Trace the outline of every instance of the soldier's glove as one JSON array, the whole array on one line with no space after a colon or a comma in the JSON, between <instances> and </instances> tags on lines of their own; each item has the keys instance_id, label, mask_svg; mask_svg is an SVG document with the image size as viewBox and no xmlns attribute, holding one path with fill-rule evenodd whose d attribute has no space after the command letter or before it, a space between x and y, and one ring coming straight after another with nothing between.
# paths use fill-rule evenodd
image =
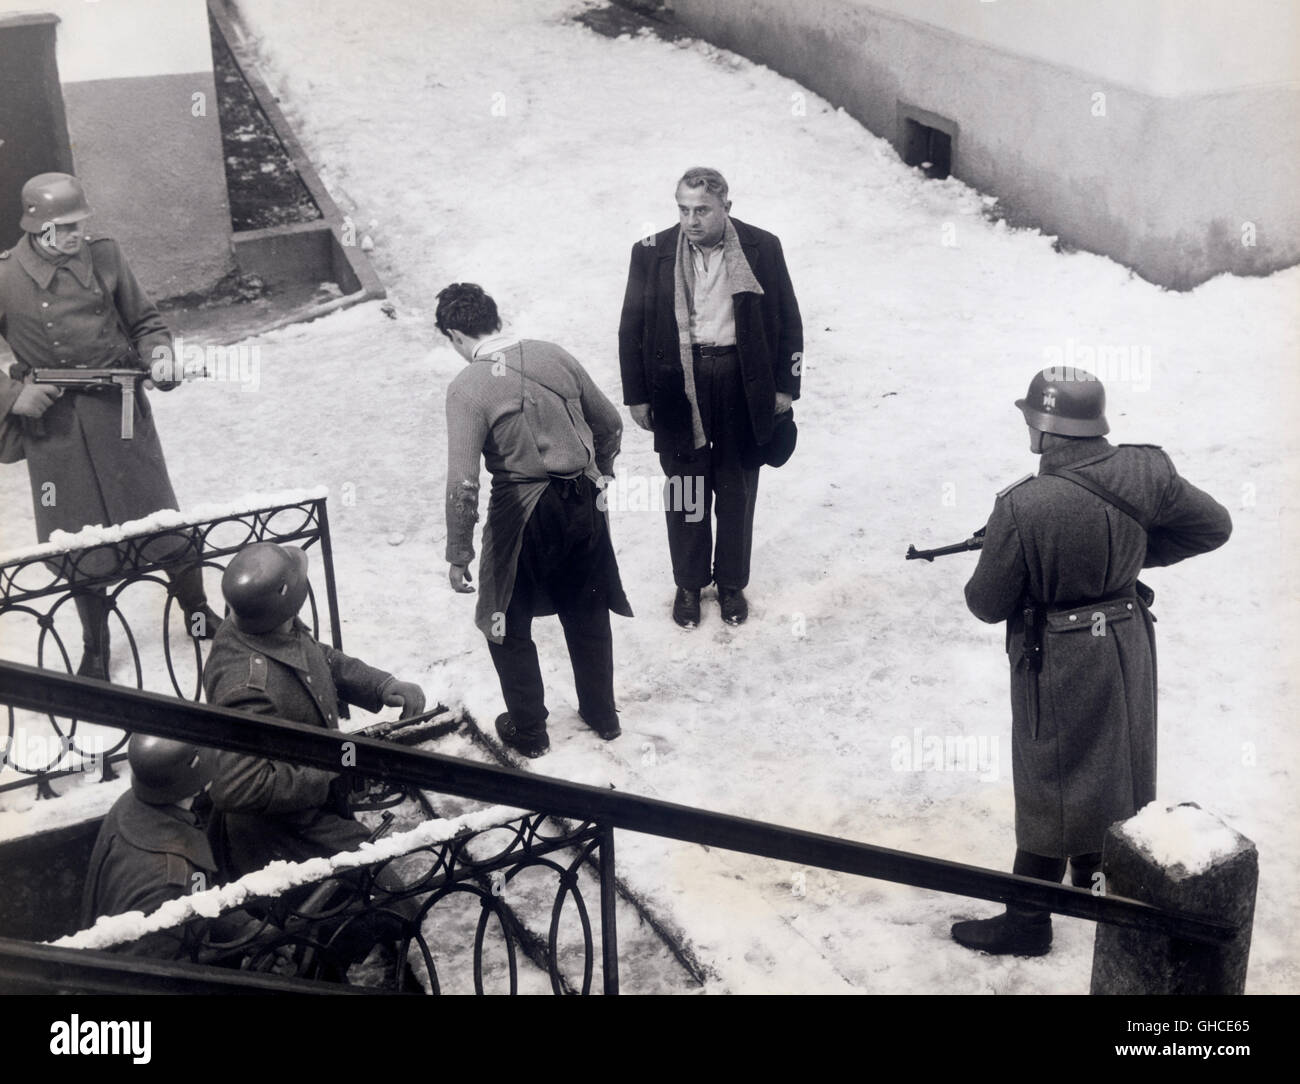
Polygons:
<instances>
[{"instance_id":1,"label":"soldier's glove","mask_svg":"<svg viewBox=\"0 0 1300 1084\"><path fill-rule=\"evenodd\" d=\"M31 418L39 418L47 411L54 401L60 397L63 390L53 385L29 383L24 385L10 409L10 413L19 416Z\"/></svg>"},{"instance_id":2,"label":"soldier's glove","mask_svg":"<svg viewBox=\"0 0 1300 1084\"><path fill-rule=\"evenodd\" d=\"M425 695L417 684L401 681L393 676L384 686L381 692L383 704L390 706L398 706L402 708L400 718L407 718L422 714L425 704Z\"/></svg>"}]
</instances>

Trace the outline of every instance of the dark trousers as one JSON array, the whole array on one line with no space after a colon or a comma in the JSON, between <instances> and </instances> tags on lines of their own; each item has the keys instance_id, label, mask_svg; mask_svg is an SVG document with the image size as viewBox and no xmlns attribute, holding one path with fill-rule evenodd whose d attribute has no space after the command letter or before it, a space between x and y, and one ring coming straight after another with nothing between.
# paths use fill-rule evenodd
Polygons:
<instances>
[{"instance_id":1,"label":"dark trousers","mask_svg":"<svg viewBox=\"0 0 1300 1084\"><path fill-rule=\"evenodd\" d=\"M1066 870L1066 859L1042 856L1018 848L1012 869L1014 874L1057 883L1061 882ZM1073 887L1092 888L1092 876L1100 868L1102 857L1101 852L1070 857L1071 879ZM1051 913L1011 903L1008 907L1008 912L1025 921L1047 921Z\"/></svg>"},{"instance_id":2,"label":"dark trousers","mask_svg":"<svg viewBox=\"0 0 1300 1084\"><path fill-rule=\"evenodd\" d=\"M565 634L581 714L588 723L598 727L616 721L613 687L613 659L607 588L609 547L606 520L596 503L598 491L589 478L553 479L525 524L513 591L505 615L505 635L501 645L489 640L489 650L501 684L505 705L519 735L543 735L548 714L536 648L531 638L531 623L541 595L552 601Z\"/></svg>"},{"instance_id":3,"label":"dark trousers","mask_svg":"<svg viewBox=\"0 0 1300 1084\"><path fill-rule=\"evenodd\" d=\"M684 456L661 453L660 462L667 479L666 521L674 579L678 587L697 590L713 582L725 587L743 588L749 583L754 519L759 470L742 465L754 443L738 356L734 351L720 356L694 356L696 394L707 445ZM714 546L711 513L717 517L717 542Z\"/></svg>"}]
</instances>

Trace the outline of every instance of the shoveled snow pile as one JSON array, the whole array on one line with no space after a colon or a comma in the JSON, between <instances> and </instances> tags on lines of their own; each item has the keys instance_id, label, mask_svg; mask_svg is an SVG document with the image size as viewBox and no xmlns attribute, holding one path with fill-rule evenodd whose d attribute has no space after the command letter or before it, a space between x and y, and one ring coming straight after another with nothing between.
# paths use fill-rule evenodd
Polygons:
<instances>
[{"instance_id":1,"label":"shoveled snow pile","mask_svg":"<svg viewBox=\"0 0 1300 1084\"><path fill-rule=\"evenodd\" d=\"M505 824L525 811L503 806L495 806L449 820L429 820L406 832L362 844L358 850L296 863L276 861L231 883L166 902L149 916L137 911L101 917L93 926L50 943L57 947L81 949L101 949L136 940L148 934L173 928L196 917L212 918L242 905L250 899L275 897L294 887L324 880L337 872L382 862L413 851Z\"/></svg>"},{"instance_id":2,"label":"shoveled snow pile","mask_svg":"<svg viewBox=\"0 0 1300 1084\"><path fill-rule=\"evenodd\" d=\"M1132 818L1122 824L1121 831L1160 865L1175 874L1192 875L1205 872L1219 859L1235 852L1244 844L1242 838L1217 817L1193 804L1181 804L1174 807L1158 800L1149 803Z\"/></svg>"},{"instance_id":3,"label":"shoveled snow pile","mask_svg":"<svg viewBox=\"0 0 1300 1084\"><path fill-rule=\"evenodd\" d=\"M131 538L283 506L295 505L328 497L328 486L260 493L249 493L228 502L195 504L183 510L164 509L142 518L115 525L89 525L76 532L53 531L47 543L0 553L0 564L52 556L76 550L117 543Z\"/></svg>"}]
</instances>

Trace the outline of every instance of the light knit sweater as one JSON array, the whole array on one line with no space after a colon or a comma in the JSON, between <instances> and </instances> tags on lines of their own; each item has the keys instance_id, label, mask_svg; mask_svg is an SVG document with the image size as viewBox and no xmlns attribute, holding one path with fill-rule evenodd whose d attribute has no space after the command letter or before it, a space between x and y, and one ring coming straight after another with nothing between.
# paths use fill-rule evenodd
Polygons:
<instances>
[{"instance_id":1,"label":"light knit sweater","mask_svg":"<svg viewBox=\"0 0 1300 1084\"><path fill-rule=\"evenodd\" d=\"M446 488L447 562L464 566L474 558L473 533L478 518L480 455L492 473L492 490L480 564L476 622L485 631L508 605L524 525L551 478L612 475L613 461L620 448L622 426L618 411L576 360L559 346L538 340L523 340L475 359L455 377L447 391L448 471Z\"/></svg>"}]
</instances>

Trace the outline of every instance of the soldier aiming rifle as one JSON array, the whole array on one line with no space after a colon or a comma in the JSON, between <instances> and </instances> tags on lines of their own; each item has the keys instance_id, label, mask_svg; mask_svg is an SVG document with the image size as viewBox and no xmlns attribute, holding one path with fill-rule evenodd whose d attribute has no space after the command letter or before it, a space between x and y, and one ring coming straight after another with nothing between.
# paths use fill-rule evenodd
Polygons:
<instances>
[{"instance_id":1,"label":"soldier aiming rifle","mask_svg":"<svg viewBox=\"0 0 1300 1084\"><path fill-rule=\"evenodd\" d=\"M1131 817L1156 796L1156 674L1151 592L1136 579L1141 569L1167 565L1221 546L1231 534L1230 514L1210 496L1179 477L1168 455L1155 445L1109 445L1103 384L1084 370L1061 368L1036 373L1025 398L1016 402L1028 426L1031 452L1041 456L1040 469L999 493L986 528L959 546L907 555L928 558L960 549L980 549L979 563L965 590L968 608L985 623L1007 622L1007 649L1010 666L1016 843L1013 873L1059 884L1070 861L1074 885L1087 888L1100 864L1103 836L1111 824ZM993 954L1042 955L1051 950L1051 914L1011 902L1003 915L955 923L951 935L963 946Z\"/></svg>"}]
</instances>

